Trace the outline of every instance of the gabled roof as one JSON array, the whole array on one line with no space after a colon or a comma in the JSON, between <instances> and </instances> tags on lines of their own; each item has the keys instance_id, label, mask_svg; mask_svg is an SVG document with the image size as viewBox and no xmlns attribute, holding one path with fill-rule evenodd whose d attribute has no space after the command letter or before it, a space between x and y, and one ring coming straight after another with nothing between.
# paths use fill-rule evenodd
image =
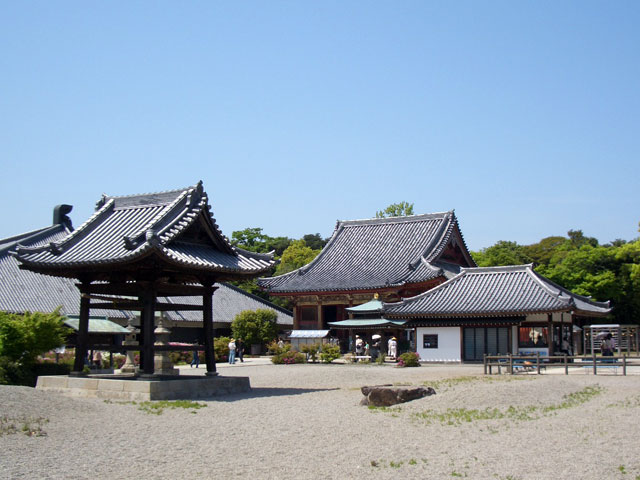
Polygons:
<instances>
[{"instance_id":1,"label":"gabled roof","mask_svg":"<svg viewBox=\"0 0 640 480\"><path fill-rule=\"evenodd\" d=\"M62 315L79 315L80 293L74 279L44 275L20 268L17 259L10 254L19 244L30 247L35 247L63 241L71 232L69 221L0 240L0 310L12 313L23 313L27 311L51 312L60 306ZM286 326L294 324L291 312L261 298L246 292L235 286L223 283L216 283L217 290L213 296L213 317L215 323L230 323L240 311L262 308L273 309L277 314L277 324ZM190 311L164 312L169 319L177 321L197 322L202 321L202 312ZM135 317L135 312L120 310L100 310L103 315L112 319L126 319ZM198 297L160 298L167 303L184 303L198 305L202 304L202 299Z\"/></svg>"},{"instance_id":2,"label":"gabled roof","mask_svg":"<svg viewBox=\"0 0 640 480\"><path fill-rule=\"evenodd\" d=\"M18 243L31 246L37 246L59 241L69 235L70 230L63 225L59 224L31 232L0 240L0 298L0 310L12 313L22 313L29 311L51 312L61 306L61 314L71 314L78 313L80 301L80 294L73 281L65 278L44 276L27 270L20 269L17 261L11 254L15 249ZM127 318L123 311L114 310L105 312L105 316Z\"/></svg>"},{"instance_id":3,"label":"gabled roof","mask_svg":"<svg viewBox=\"0 0 640 480\"><path fill-rule=\"evenodd\" d=\"M608 314L611 310L608 302L595 302L564 289L534 271L532 265L474 268L463 268L460 274L440 285L424 293L397 303L385 303L383 311L388 316L407 318L477 316L509 316L567 311L573 311L584 315L601 316Z\"/></svg>"},{"instance_id":4,"label":"gabled roof","mask_svg":"<svg viewBox=\"0 0 640 480\"><path fill-rule=\"evenodd\" d=\"M458 250L465 266L475 265L464 244L455 214L451 211L442 213L338 222L331 238L320 254L308 265L287 274L270 278L261 278L258 282L261 287L272 293L337 291L378 289L428 281L445 275L445 270L437 262L441 260L455 265L455 260L445 258L446 249L453 243Z\"/></svg>"},{"instance_id":5,"label":"gabled roof","mask_svg":"<svg viewBox=\"0 0 640 480\"><path fill-rule=\"evenodd\" d=\"M122 266L135 267L136 263L151 256L155 256L171 269L182 271L212 273L228 278L258 275L269 271L275 263L272 255L249 252L233 247L219 229L211 215L207 196L200 181L194 187L158 193L113 197L104 195L97 204L96 212L82 225L66 238L38 247L18 247L16 256L25 268L43 273L74 277L86 271L107 273Z\"/></svg>"}]
</instances>

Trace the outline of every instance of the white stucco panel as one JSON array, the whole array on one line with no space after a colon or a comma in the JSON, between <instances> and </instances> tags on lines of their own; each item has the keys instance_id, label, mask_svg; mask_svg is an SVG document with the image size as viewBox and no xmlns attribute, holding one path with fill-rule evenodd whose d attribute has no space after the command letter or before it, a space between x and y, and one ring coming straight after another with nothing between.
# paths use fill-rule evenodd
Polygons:
<instances>
[{"instance_id":1,"label":"white stucco panel","mask_svg":"<svg viewBox=\"0 0 640 480\"><path fill-rule=\"evenodd\" d=\"M461 362L461 335L459 327L420 327L416 329L416 342L417 352L423 362ZM438 335L438 348L424 348L424 335Z\"/></svg>"}]
</instances>

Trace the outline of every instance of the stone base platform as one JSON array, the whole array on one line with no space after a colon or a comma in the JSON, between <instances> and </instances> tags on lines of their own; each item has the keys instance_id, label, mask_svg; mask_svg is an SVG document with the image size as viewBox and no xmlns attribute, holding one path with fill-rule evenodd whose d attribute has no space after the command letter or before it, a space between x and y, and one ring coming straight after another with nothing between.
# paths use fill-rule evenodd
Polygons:
<instances>
[{"instance_id":1,"label":"stone base platform","mask_svg":"<svg viewBox=\"0 0 640 480\"><path fill-rule=\"evenodd\" d=\"M148 379L130 375L112 375L108 376L90 375L85 377L67 376L42 376L38 377L36 389L57 392L67 396L132 401L199 399L217 396L247 392L251 391L249 377L193 376L155 376Z\"/></svg>"}]
</instances>

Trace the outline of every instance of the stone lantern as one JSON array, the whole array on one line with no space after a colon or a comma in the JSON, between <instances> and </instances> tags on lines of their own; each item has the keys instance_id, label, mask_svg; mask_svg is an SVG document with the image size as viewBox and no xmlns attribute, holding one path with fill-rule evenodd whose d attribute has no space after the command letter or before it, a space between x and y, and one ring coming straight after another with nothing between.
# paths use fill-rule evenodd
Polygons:
<instances>
[{"instance_id":1,"label":"stone lantern","mask_svg":"<svg viewBox=\"0 0 640 480\"><path fill-rule=\"evenodd\" d=\"M154 356L154 370L155 374L166 375L179 375L179 370L174 367L169 355L169 351L160 350L156 350ZM154 330L155 340L154 345L159 346L168 345L171 331L165 326L165 320L163 315L161 315L158 321L158 327Z\"/></svg>"},{"instance_id":2,"label":"stone lantern","mask_svg":"<svg viewBox=\"0 0 640 480\"><path fill-rule=\"evenodd\" d=\"M124 365L122 366L121 371L123 373L137 373L139 369L135 364L134 359L135 354L134 350L126 350L126 360ZM126 329L130 332L127 334L125 334L125 340L123 341L123 345L128 346L137 346L138 344L136 337L140 330L134 327L131 322L131 319L129 319Z\"/></svg>"}]
</instances>

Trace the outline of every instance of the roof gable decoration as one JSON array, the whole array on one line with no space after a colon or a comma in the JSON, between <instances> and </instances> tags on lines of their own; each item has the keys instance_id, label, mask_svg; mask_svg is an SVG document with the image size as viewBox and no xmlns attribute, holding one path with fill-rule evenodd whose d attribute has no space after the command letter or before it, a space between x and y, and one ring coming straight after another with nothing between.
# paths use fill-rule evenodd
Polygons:
<instances>
[{"instance_id":1,"label":"roof gable decoration","mask_svg":"<svg viewBox=\"0 0 640 480\"><path fill-rule=\"evenodd\" d=\"M96 212L77 229L63 240L39 247L18 247L16 255L23 264L44 268L54 265L70 267L84 265L121 263L153 253L172 263L204 268L214 266L220 271L241 273L268 271L275 263L272 254L259 254L234 248L220 230L212 215L207 195L201 181L196 185L185 189L149 194L110 197L103 195L96 205ZM197 241L192 233L197 231L200 236Z\"/></svg>"}]
</instances>

